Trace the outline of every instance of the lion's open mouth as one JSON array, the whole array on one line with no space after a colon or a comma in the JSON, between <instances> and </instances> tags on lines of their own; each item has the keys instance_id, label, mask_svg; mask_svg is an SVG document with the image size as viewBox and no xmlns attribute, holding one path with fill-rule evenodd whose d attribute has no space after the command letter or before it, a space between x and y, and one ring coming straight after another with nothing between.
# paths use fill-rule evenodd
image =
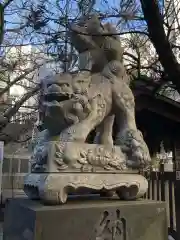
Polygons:
<instances>
[{"instance_id":1,"label":"lion's open mouth","mask_svg":"<svg viewBox=\"0 0 180 240\"><path fill-rule=\"evenodd\" d=\"M71 98L70 95L64 95L57 93L50 93L52 94L47 94L45 97L45 101L50 102L56 101L59 102L65 101L70 99Z\"/></svg>"}]
</instances>

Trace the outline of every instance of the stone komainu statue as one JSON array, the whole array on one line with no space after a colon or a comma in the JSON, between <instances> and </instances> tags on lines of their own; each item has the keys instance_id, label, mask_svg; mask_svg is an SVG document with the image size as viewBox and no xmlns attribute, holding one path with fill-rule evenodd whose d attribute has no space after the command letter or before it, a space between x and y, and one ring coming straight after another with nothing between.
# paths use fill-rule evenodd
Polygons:
<instances>
[{"instance_id":1,"label":"stone komainu statue","mask_svg":"<svg viewBox=\"0 0 180 240\"><path fill-rule=\"evenodd\" d=\"M150 164L150 157L148 149L141 133L136 127L135 116L135 108L134 97L129 86L129 78L123 64L123 50L115 30L110 24L102 24L96 15L82 19L71 27L69 33L71 41L81 57L82 54L86 54L90 60L90 68L86 69L80 62L80 68L78 72L70 73L62 73L54 76L45 83L41 99L41 116L45 130L40 133L39 140L35 146L32 158L32 170L34 173L43 172L53 172L60 173L67 170L79 172L79 177L82 177L84 172L92 172L103 171L104 173L146 167ZM86 142L88 135L96 128L96 134L93 145ZM112 136L112 130L115 118L118 125L118 130L114 140ZM26 185L28 185L31 177L29 177ZM101 174L101 184L103 177ZM108 178L106 174L105 179Z\"/></svg>"}]
</instances>

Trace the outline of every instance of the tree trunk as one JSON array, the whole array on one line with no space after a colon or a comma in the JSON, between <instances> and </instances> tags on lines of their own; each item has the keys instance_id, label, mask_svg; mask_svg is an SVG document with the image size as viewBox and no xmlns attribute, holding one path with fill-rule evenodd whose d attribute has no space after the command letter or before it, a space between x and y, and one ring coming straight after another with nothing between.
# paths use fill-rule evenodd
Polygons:
<instances>
[{"instance_id":1,"label":"tree trunk","mask_svg":"<svg viewBox=\"0 0 180 240\"><path fill-rule=\"evenodd\" d=\"M158 55L159 55L159 59L163 67L165 72L168 76L171 81L175 84L178 91L180 94L180 66L172 50L170 42L169 42L164 29L163 22L163 18L160 12L160 11L157 0L140 0L145 20L147 24L149 33L150 40L151 40L155 48Z\"/></svg>"}]
</instances>

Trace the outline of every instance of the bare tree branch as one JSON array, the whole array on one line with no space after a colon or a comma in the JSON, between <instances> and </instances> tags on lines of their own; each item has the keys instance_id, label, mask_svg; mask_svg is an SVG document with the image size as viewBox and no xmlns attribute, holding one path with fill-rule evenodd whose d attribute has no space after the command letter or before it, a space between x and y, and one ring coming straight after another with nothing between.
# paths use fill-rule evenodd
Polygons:
<instances>
[{"instance_id":1,"label":"bare tree branch","mask_svg":"<svg viewBox=\"0 0 180 240\"><path fill-rule=\"evenodd\" d=\"M4 4L3 5L4 10L8 5L14 1L15 0L6 0Z\"/></svg>"},{"instance_id":2,"label":"bare tree branch","mask_svg":"<svg viewBox=\"0 0 180 240\"><path fill-rule=\"evenodd\" d=\"M40 87L38 85L37 87L30 91L25 94L20 100L15 103L15 105L10 108L5 112L4 117L8 119L9 121L13 115L17 113L19 109L23 104L25 102L31 97L39 91Z\"/></svg>"},{"instance_id":3,"label":"bare tree branch","mask_svg":"<svg viewBox=\"0 0 180 240\"><path fill-rule=\"evenodd\" d=\"M164 30L163 24L163 20L159 10L158 3L157 1L153 0L149 1L143 0L141 0L141 3L145 19L147 23L149 34L149 36L152 42L153 43L158 55L159 55L159 59L165 71L168 75L169 77L176 86L179 92L180 92L180 66L172 50L171 45L169 42Z\"/></svg>"}]
</instances>

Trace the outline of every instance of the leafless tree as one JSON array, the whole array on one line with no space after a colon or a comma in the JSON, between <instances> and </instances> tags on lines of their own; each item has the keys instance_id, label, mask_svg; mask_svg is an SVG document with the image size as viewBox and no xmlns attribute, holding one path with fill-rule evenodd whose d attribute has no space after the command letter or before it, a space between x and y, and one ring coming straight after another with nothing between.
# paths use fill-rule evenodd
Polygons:
<instances>
[{"instance_id":1,"label":"leafless tree","mask_svg":"<svg viewBox=\"0 0 180 240\"><path fill-rule=\"evenodd\" d=\"M158 55L159 60L167 76L167 81L172 82L175 86L179 93L180 91L180 84L179 80L180 74L179 55L180 43L179 39L180 23L180 6L178 0L170 1L165 1L165 3L163 11L161 10L161 6L158 1L147 1L141 0L142 9L144 16L145 22L146 20L149 37L155 48Z\"/></svg>"},{"instance_id":2,"label":"leafless tree","mask_svg":"<svg viewBox=\"0 0 180 240\"><path fill-rule=\"evenodd\" d=\"M49 68L51 68L53 73L72 70L77 68L78 57L75 49L71 46L69 37L67 33L72 23L77 21L81 16L96 13L103 22L108 21L115 25L124 48L124 61L128 71L132 75L132 79L144 76L144 80L158 88L157 91L167 84L172 82L179 91L180 87L178 77L179 72L178 53L179 49L178 40L178 32L180 28L178 17L179 12L178 1L172 5L172 1L163 7L155 1L120 0L115 3L106 0L102 0L100 3L93 0L63 0L59 1L51 0L20 0L10 0L0 4L1 27L0 36L1 51L0 68L0 78L6 82L6 86L0 91L0 97L7 93L16 85L23 87L25 89L25 93L22 98L16 98L14 104L8 107L2 114L0 118L0 130L4 128L27 100L38 92L38 84L33 77L43 65L47 68L47 63L49 60ZM31 46L33 49L32 53L22 54L21 49L26 46ZM8 58L11 53L13 48L18 49L20 53L13 57ZM23 65L29 60L29 68ZM32 83L25 87L25 82Z\"/></svg>"}]
</instances>

